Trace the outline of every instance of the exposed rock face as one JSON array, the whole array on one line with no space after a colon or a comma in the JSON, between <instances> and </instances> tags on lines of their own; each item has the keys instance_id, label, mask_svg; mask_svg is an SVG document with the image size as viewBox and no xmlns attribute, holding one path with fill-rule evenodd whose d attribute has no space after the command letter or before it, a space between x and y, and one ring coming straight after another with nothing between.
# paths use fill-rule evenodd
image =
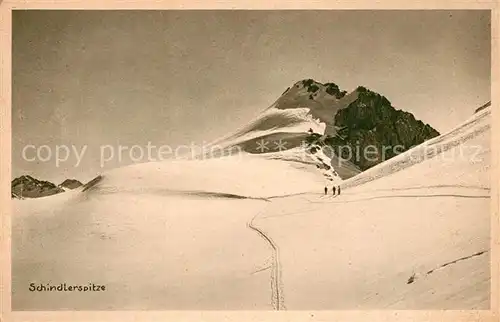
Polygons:
<instances>
[{"instance_id":1,"label":"exposed rock face","mask_svg":"<svg viewBox=\"0 0 500 322\"><path fill-rule=\"evenodd\" d=\"M334 83L327 83L325 84L326 88L326 92L331 95L333 95L338 99L340 99L344 97L347 93L348 92L344 90L340 90L338 86Z\"/></svg>"},{"instance_id":2,"label":"exposed rock face","mask_svg":"<svg viewBox=\"0 0 500 322\"><path fill-rule=\"evenodd\" d=\"M79 181L75 179L67 179L60 184L59 185L60 188L73 189L75 189L83 185L82 184L80 181Z\"/></svg>"},{"instance_id":3,"label":"exposed rock face","mask_svg":"<svg viewBox=\"0 0 500 322\"><path fill-rule=\"evenodd\" d=\"M395 109L387 98L364 87L360 86L353 91L348 93L333 82L323 83L310 79L303 79L288 87L281 96L271 107L280 110L287 110L291 112L295 109L305 109L315 125L320 124L323 129L319 130L317 126L300 133L279 133L287 142L287 148L293 148L299 146L304 138L309 147L320 146L324 154L331 159L333 168L339 170L349 168L350 170L340 176L345 179L393 157L440 134L429 125L417 119L410 113ZM285 119L283 115L278 115L276 122L267 122L272 125L265 128L259 125L259 130L268 129L278 129L285 124L289 127L293 125L291 120ZM253 147L256 142L251 142Z\"/></svg>"},{"instance_id":4,"label":"exposed rock face","mask_svg":"<svg viewBox=\"0 0 500 322\"><path fill-rule=\"evenodd\" d=\"M491 106L491 101L488 102L475 110L475 113L477 113L482 110L490 106Z\"/></svg>"},{"instance_id":5,"label":"exposed rock face","mask_svg":"<svg viewBox=\"0 0 500 322\"><path fill-rule=\"evenodd\" d=\"M334 124L337 131L336 135L314 136L309 137L310 142L316 142L333 150L334 154L350 161L362 170L369 168L428 140L439 135L437 130L417 119L410 113L395 109L391 104L388 99L363 87L357 87L357 98L346 107L338 110L334 118Z\"/></svg>"},{"instance_id":6,"label":"exposed rock face","mask_svg":"<svg viewBox=\"0 0 500 322\"><path fill-rule=\"evenodd\" d=\"M11 197L20 199L25 198L35 198L53 195L65 191L51 182L38 180L28 175L24 175L13 180L11 184Z\"/></svg>"},{"instance_id":7,"label":"exposed rock face","mask_svg":"<svg viewBox=\"0 0 500 322\"><path fill-rule=\"evenodd\" d=\"M11 199L24 199L23 197L19 196L12 192L11 193Z\"/></svg>"}]
</instances>

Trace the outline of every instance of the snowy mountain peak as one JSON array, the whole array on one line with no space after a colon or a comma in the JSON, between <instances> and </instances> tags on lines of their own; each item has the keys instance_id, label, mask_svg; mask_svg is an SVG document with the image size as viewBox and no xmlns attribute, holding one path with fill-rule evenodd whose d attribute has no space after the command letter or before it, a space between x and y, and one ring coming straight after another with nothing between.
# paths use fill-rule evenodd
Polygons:
<instances>
[{"instance_id":1,"label":"snowy mountain peak","mask_svg":"<svg viewBox=\"0 0 500 322\"><path fill-rule=\"evenodd\" d=\"M346 107L357 98L357 92L355 91L349 94L346 90L341 90L336 83L330 82L324 84L311 79L304 79L295 83L284 92L281 96L270 108L285 109L307 108L312 116L322 121L326 126L325 131L332 135L335 131L333 126L335 113L339 110Z\"/></svg>"},{"instance_id":2,"label":"snowy mountain peak","mask_svg":"<svg viewBox=\"0 0 500 322\"><path fill-rule=\"evenodd\" d=\"M363 86L359 86L353 91L349 93L333 82L323 83L310 79L303 79L288 87L274 103L241 129L214 143L230 151L236 151L259 155L263 157L311 164L325 172L324 176L331 180L347 179L398 154L396 153L379 153L380 158L367 160L364 155L353 157L351 152L348 156L341 154L341 150L356 151L371 146L378 148L385 147L398 147L400 153L440 134L430 126L417 119L410 113L395 109L387 98ZM317 150L312 147L319 147L324 156L318 159L318 154L309 152Z\"/></svg>"},{"instance_id":3,"label":"snowy mountain peak","mask_svg":"<svg viewBox=\"0 0 500 322\"><path fill-rule=\"evenodd\" d=\"M322 94L331 96L338 100L344 97L348 92L344 90L340 90L339 86L336 83L330 82L324 84L316 81L312 79L304 79L295 83L292 87L293 88L299 89L300 93L304 94L308 94L312 98L320 96Z\"/></svg>"},{"instance_id":4,"label":"snowy mountain peak","mask_svg":"<svg viewBox=\"0 0 500 322\"><path fill-rule=\"evenodd\" d=\"M324 84L311 79L305 79L297 82L280 96L277 101L254 118L245 126L207 146L200 153L185 157L201 160L199 168L202 174L196 177L207 181L220 179L212 179L210 174L220 172L204 168L223 164L227 172L234 165L236 170L229 177L241 177L242 172L249 172L252 165L281 164L286 168L290 167L299 169L313 175L315 184L319 181L327 185L336 184L355 176L361 172L396 155L387 154L376 160L367 160L364 155L353 154L349 156L344 155L346 150L353 151L362 151L366 146L381 147L402 145L400 153L440 134L428 125L415 119L411 113L396 110L384 96L360 86L350 93L340 89L338 85L332 82ZM166 164L152 164L150 169L144 165L133 166L123 170L127 179L118 185L122 188L130 184L129 174L141 171L163 172L170 174L177 162L170 162ZM96 183L101 189L112 182L118 182L111 173L107 173ZM218 193L228 193L233 188L219 191L220 185L213 185ZM247 194L246 183L241 183L241 194ZM183 167L189 167L196 163L184 163L185 160L178 160ZM141 181L135 185L143 188L149 184ZM199 167L194 167L192 173L197 173ZM112 173L121 173L122 170L116 169ZM235 180L241 182L241 178Z\"/></svg>"}]
</instances>

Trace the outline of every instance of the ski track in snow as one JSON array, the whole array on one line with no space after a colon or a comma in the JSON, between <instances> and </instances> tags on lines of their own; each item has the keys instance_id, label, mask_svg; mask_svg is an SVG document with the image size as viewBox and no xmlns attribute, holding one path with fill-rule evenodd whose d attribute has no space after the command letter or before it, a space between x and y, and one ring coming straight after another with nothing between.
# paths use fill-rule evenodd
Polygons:
<instances>
[{"instance_id":1,"label":"ski track in snow","mask_svg":"<svg viewBox=\"0 0 500 322\"><path fill-rule=\"evenodd\" d=\"M281 280L281 267L279 259L279 249L276 243L272 240L270 236L260 229L256 227L253 223L255 219L260 215L258 214L247 223L248 228L252 229L254 231L268 243L272 249L272 254L271 275L271 290L272 304L275 310L284 310L285 308L284 304L283 287ZM265 268L258 271L261 271L268 268Z\"/></svg>"}]
</instances>

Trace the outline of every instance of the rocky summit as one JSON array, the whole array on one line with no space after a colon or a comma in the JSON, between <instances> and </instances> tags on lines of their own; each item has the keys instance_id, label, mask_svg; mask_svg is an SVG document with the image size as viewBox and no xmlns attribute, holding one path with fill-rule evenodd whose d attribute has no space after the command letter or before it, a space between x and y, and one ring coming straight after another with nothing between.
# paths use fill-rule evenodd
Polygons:
<instances>
[{"instance_id":1,"label":"rocky summit","mask_svg":"<svg viewBox=\"0 0 500 322\"><path fill-rule=\"evenodd\" d=\"M335 116L335 124L339 133L328 141L333 146L349 146L351 150L368 151L372 149L371 153L362 153L349 159L361 169L365 170L375 165L439 135L438 131L421 121L416 119L411 113L395 109L386 97L362 87L358 87L358 98L344 109L340 110ZM349 158L349 154L342 156Z\"/></svg>"},{"instance_id":2,"label":"rocky summit","mask_svg":"<svg viewBox=\"0 0 500 322\"><path fill-rule=\"evenodd\" d=\"M417 119L410 113L394 108L391 103L386 97L364 87L360 86L350 94L342 90L334 83L323 84L310 80L306 80L301 82L309 90L315 93L322 88L339 102L350 96L350 100L342 104L335 103L331 108L332 118L329 125L335 131L328 131L323 134L319 133L311 133L307 141L312 144L319 144L324 147L328 147L327 151L351 162L363 171L408 150L413 147L439 135L439 132L429 125Z\"/></svg>"}]
</instances>

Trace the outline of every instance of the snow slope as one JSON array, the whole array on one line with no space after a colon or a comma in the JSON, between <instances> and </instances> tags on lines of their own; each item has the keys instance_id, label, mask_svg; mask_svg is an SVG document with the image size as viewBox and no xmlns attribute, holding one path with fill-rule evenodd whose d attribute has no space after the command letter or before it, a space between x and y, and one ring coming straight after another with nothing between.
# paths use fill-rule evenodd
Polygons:
<instances>
[{"instance_id":1,"label":"snow slope","mask_svg":"<svg viewBox=\"0 0 500 322\"><path fill-rule=\"evenodd\" d=\"M191 160L141 164L113 170L79 191L71 191L51 198L14 202L13 231L13 309L62 309L273 309L270 289L270 265L272 254L267 245L258 234L247 226L254 215L276 195L289 195L313 192L324 183L322 175L300 164L264 159L250 155L244 155L203 161ZM44 293L29 292L30 282L39 283L106 284L108 291L94 294L48 292ZM289 183L285 188L283 182Z\"/></svg>"},{"instance_id":2,"label":"snow slope","mask_svg":"<svg viewBox=\"0 0 500 322\"><path fill-rule=\"evenodd\" d=\"M444 151L428 159L411 157L412 151L425 151L418 147L342 183L342 195L335 197L322 195L326 174L304 161L300 149L289 149L282 155L275 153L250 154L246 152L220 158L170 161L135 165L109 171L81 188L62 194L35 200L13 200L12 237L13 285L12 304L14 310L101 309L262 309L327 309L384 308L421 309L439 308L484 309L489 307L489 227L490 109L485 109L455 130L426 143ZM29 283L103 284L107 291L91 293L30 292ZM441 157L458 151L463 151L461 158ZM246 130L231 137L234 141L252 132Z\"/></svg>"},{"instance_id":3,"label":"snow slope","mask_svg":"<svg viewBox=\"0 0 500 322\"><path fill-rule=\"evenodd\" d=\"M450 132L426 144L446 151L424 160L416 157L413 162L410 155L417 155L425 149L419 147L362 174L346 182L341 196L319 199L308 195L274 202L255 220L255 224L269 235L279 247L282 274L283 292L286 306L291 309L489 309L490 269L489 263L490 231L490 110L486 110Z\"/></svg>"},{"instance_id":4,"label":"snow slope","mask_svg":"<svg viewBox=\"0 0 500 322\"><path fill-rule=\"evenodd\" d=\"M327 93L325 85L313 82L319 88L313 95L309 92L303 81L299 81L285 91L281 97L268 108L250 121L248 125L230 134L211 143L198 157L203 159L233 155L243 152L251 154L266 154L266 158L299 162L313 166L319 166L323 168L325 163L332 168L323 170L326 182L339 182L360 173L360 169L347 160L331 160L336 156L330 157L321 152L314 156L305 150L305 140L312 132L323 135L327 134L334 135L336 131L334 124L334 117L338 110L346 107L358 97L356 91L339 99Z\"/></svg>"}]
</instances>

